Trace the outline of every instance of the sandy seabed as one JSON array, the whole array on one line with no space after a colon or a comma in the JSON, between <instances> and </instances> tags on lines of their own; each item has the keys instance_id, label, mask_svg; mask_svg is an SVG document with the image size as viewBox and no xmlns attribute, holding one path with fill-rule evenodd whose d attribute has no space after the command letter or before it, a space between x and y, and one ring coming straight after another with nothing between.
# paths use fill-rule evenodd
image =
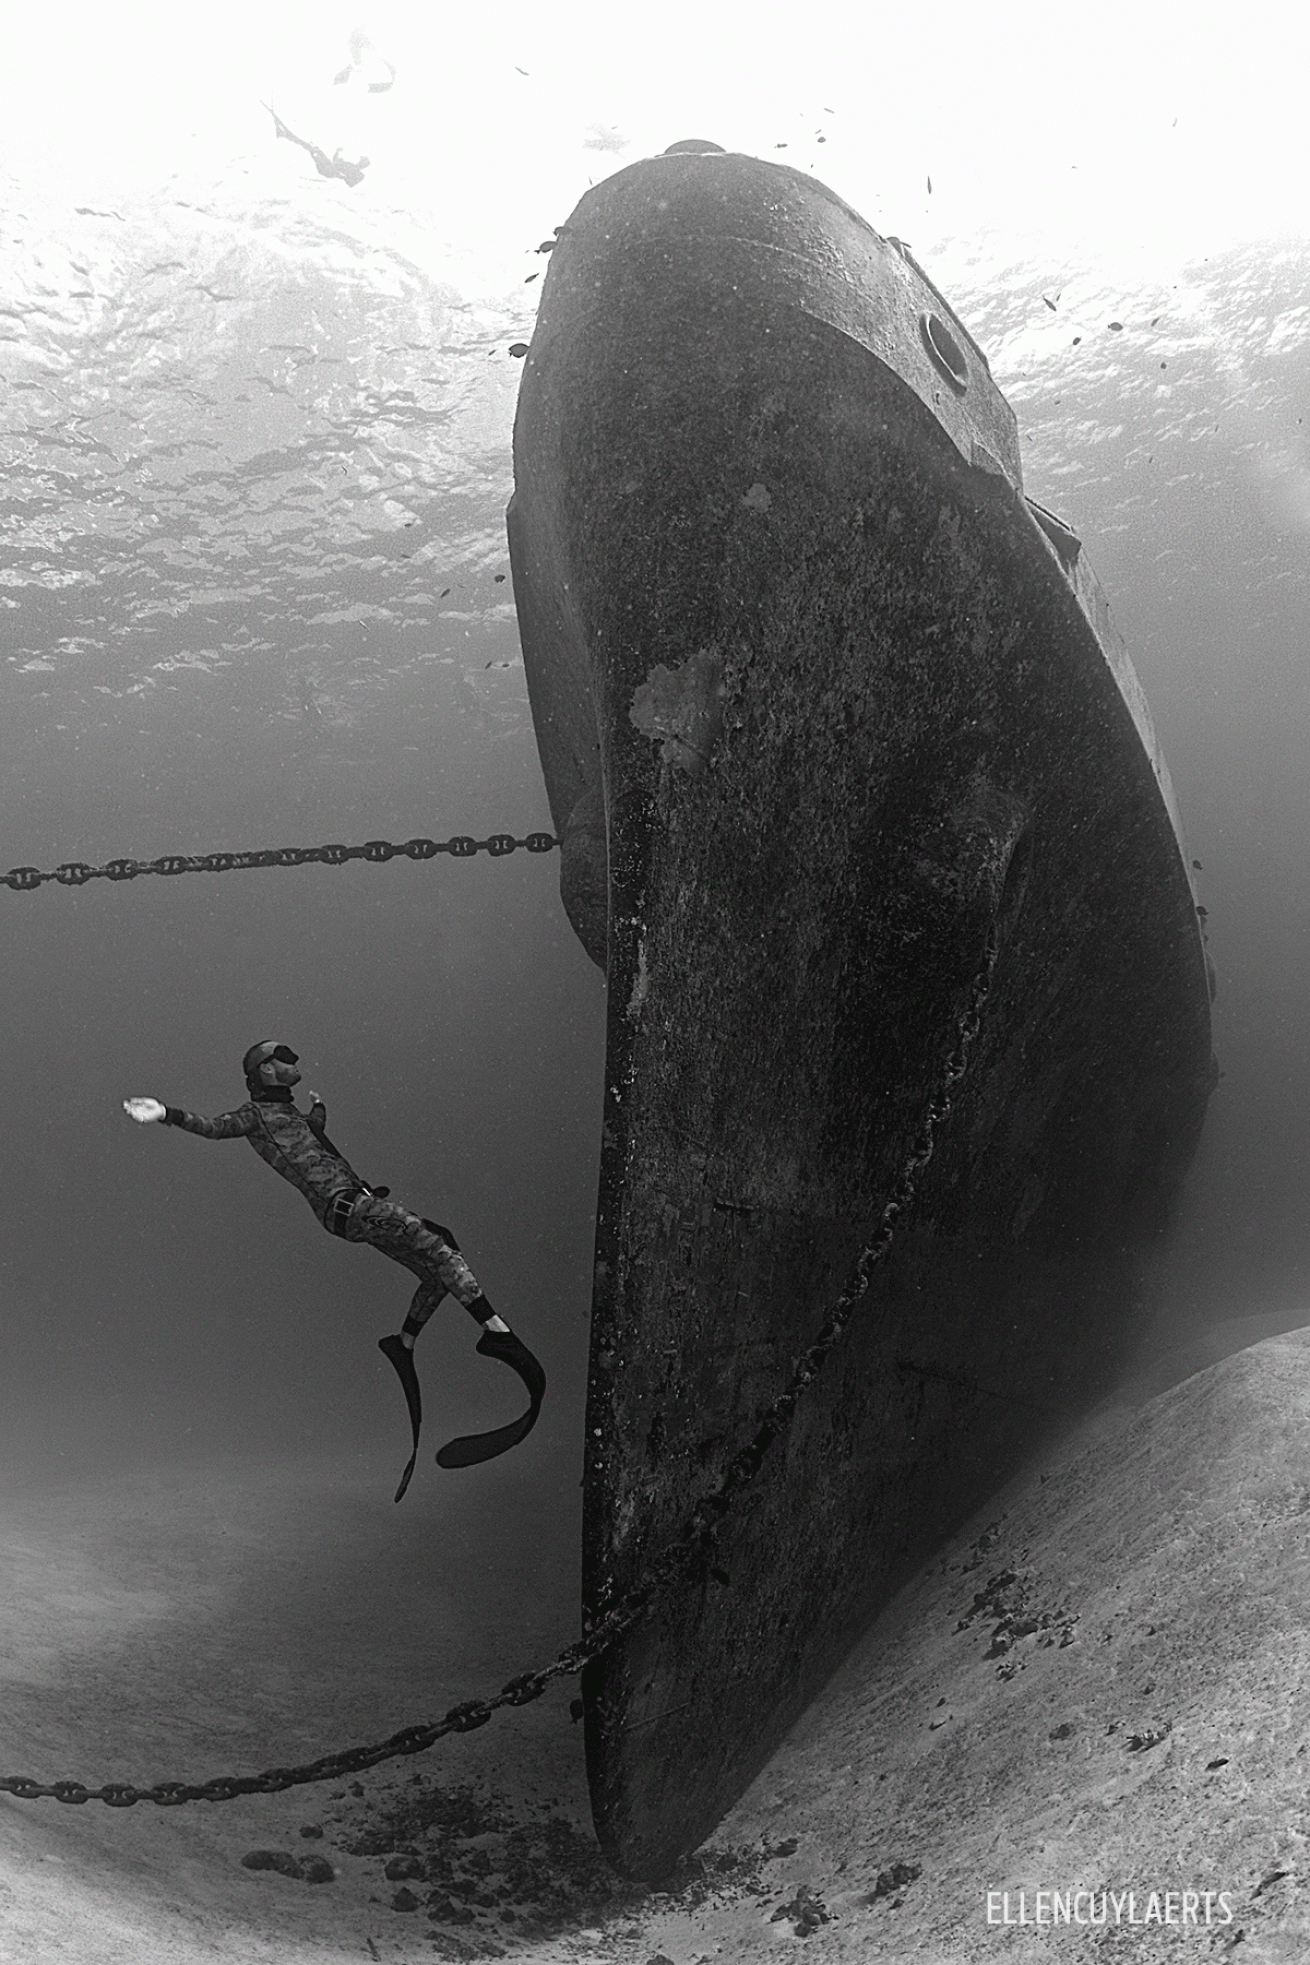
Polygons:
<instances>
[{"instance_id":1,"label":"sandy seabed","mask_svg":"<svg viewBox=\"0 0 1310 1965\"><path fill-rule=\"evenodd\" d=\"M664 1893L621 1885L591 1839L573 1681L421 1756L267 1798L124 1810L0 1798L0 1960L5 1965L334 1965L343 1960L605 1960L617 1965L742 1965L799 1954L811 1965L930 1965L1235 1957L1239 1965L1296 1965L1310 1955L1310 1819L1304 1799L1310 1752L1310 1329L1256 1344L1160 1391L1147 1384L1011 1482L898 1596L712 1838ZM146 1783L295 1764L430 1718L549 1659L576 1634L576 1526L557 1506L551 1533L532 1532L533 1495L520 1469L457 1490L431 1481L412 1508L390 1509L391 1462L350 1468L303 1460L183 1463L155 1473L53 1484L9 1497L0 1524L0 1773ZM1134 1899L1116 1922L1060 1927L1041 1923L1041 1891ZM1224 1899L1186 1920L1186 1893Z\"/></svg>"},{"instance_id":2,"label":"sandy seabed","mask_svg":"<svg viewBox=\"0 0 1310 1965\"><path fill-rule=\"evenodd\" d=\"M0 1517L0 1772L50 1781L195 1781L302 1762L437 1717L458 1700L494 1693L510 1676L543 1663L577 1635L577 1556L562 1565L523 1551L522 1494L512 1475L390 1506L396 1470L388 1460L345 1474L332 1463L299 1461L195 1463L10 1496ZM0 1797L0 1959L7 1965L99 1965L434 1956L433 1933L391 1907L397 1888L379 1856L350 1854L392 1797L413 1798L416 1781L467 1796L494 1794L511 1819L566 1821L584 1847L588 1820L580 1735L567 1710L577 1684L562 1680L538 1702L417 1756L338 1781L226 1802L122 1809ZM330 1864L333 1881L321 1885L241 1863L254 1850Z\"/></svg>"}]
</instances>

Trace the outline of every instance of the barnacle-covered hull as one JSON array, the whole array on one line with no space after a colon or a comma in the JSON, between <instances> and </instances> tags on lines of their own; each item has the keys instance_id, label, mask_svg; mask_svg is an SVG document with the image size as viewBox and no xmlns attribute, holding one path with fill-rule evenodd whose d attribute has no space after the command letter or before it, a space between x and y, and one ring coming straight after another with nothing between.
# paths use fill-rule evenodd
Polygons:
<instances>
[{"instance_id":1,"label":"barnacle-covered hull","mask_svg":"<svg viewBox=\"0 0 1310 1965\"><path fill-rule=\"evenodd\" d=\"M559 234L521 387L509 536L528 681L571 921L608 976L608 1037L585 1468L584 1615L591 1622L641 1580L746 1443L822 1325L922 1144L934 1100L933 1148L846 1334L702 1553L583 1677L596 1828L621 1868L657 1878L712 1828L905 1570L984 1495L1047 1420L1108 1372L1138 1304L1145 1257L1195 1143L1212 1077L1206 959L1168 782L1144 702L1075 538L1023 500L1014 421L970 338L908 254L799 172L705 149L634 165L590 192ZM986 995L964 1078L942 1098L979 987Z\"/></svg>"}]
</instances>

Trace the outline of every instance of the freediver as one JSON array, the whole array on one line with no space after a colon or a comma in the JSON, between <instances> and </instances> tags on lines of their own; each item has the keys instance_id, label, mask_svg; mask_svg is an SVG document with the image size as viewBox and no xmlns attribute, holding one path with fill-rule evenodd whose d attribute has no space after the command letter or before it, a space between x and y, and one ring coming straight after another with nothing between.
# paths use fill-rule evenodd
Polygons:
<instances>
[{"instance_id":1,"label":"freediver","mask_svg":"<svg viewBox=\"0 0 1310 1965\"><path fill-rule=\"evenodd\" d=\"M274 121L276 138L287 140L307 151L320 175L329 178L339 178L351 187L359 184L371 160L363 155L354 163L343 158L340 145L331 158L319 147L296 135L282 121L269 103L263 103Z\"/></svg>"},{"instance_id":2,"label":"freediver","mask_svg":"<svg viewBox=\"0 0 1310 1965\"><path fill-rule=\"evenodd\" d=\"M390 1189L364 1183L327 1136L325 1102L311 1090L309 1112L303 1115L294 1103L293 1087L301 1081L297 1055L285 1045L267 1039L250 1047L241 1061L249 1097L240 1107L209 1119L140 1095L123 1101L124 1109L137 1123L166 1123L208 1139L247 1138L257 1154L304 1196L323 1227L348 1241L367 1242L421 1279L400 1332L378 1341L400 1378L412 1426L413 1450L394 1498L401 1501L415 1467L421 1423L421 1399L412 1350L420 1332L447 1293L453 1295L483 1329L476 1350L511 1365L529 1391L530 1405L521 1418L491 1432L453 1439L436 1454L438 1465L449 1468L476 1464L506 1451L526 1437L536 1422L545 1388L545 1375L537 1360L493 1310L449 1230L389 1199Z\"/></svg>"}]
</instances>

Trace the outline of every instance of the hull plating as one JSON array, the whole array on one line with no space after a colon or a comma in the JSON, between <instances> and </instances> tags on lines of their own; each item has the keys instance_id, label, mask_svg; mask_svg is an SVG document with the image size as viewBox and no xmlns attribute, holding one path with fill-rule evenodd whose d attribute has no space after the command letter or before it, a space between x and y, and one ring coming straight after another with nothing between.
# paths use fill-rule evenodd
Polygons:
<instances>
[{"instance_id":1,"label":"hull plating","mask_svg":"<svg viewBox=\"0 0 1310 1965\"><path fill-rule=\"evenodd\" d=\"M608 1042L585 1474L584 1613L592 1619L635 1583L743 1445L822 1324L901 1173L951 1050L990 935L999 951L970 1067L852 1327L699 1565L584 1677L593 1801L600 1839L623 1869L655 1878L711 1830L895 1583L1002 1475L1048 1417L1109 1371L1136 1312L1146 1255L1197 1136L1212 1075L1206 962L1166 773L1139 689L1075 539L1023 501L1013 419L965 331L911 260L812 180L738 156L673 154L624 171L585 197L555 249L519 400L510 538L525 660L571 920L609 977Z\"/></svg>"}]
</instances>

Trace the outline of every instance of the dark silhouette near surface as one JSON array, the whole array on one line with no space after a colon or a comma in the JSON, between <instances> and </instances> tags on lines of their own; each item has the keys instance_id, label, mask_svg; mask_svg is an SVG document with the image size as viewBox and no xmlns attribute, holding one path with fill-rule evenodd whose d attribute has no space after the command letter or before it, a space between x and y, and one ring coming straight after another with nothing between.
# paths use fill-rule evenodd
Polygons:
<instances>
[{"instance_id":1,"label":"dark silhouette near surface","mask_svg":"<svg viewBox=\"0 0 1310 1965\"><path fill-rule=\"evenodd\" d=\"M326 178L338 178L353 188L360 183L370 162L366 155L353 162L343 157L339 145L331 157L320 147L297 135L281 120L269 104L264 105L274 120L276 136L297 145L309 154L319 174Z\"/></svg>"}]
</instances>

